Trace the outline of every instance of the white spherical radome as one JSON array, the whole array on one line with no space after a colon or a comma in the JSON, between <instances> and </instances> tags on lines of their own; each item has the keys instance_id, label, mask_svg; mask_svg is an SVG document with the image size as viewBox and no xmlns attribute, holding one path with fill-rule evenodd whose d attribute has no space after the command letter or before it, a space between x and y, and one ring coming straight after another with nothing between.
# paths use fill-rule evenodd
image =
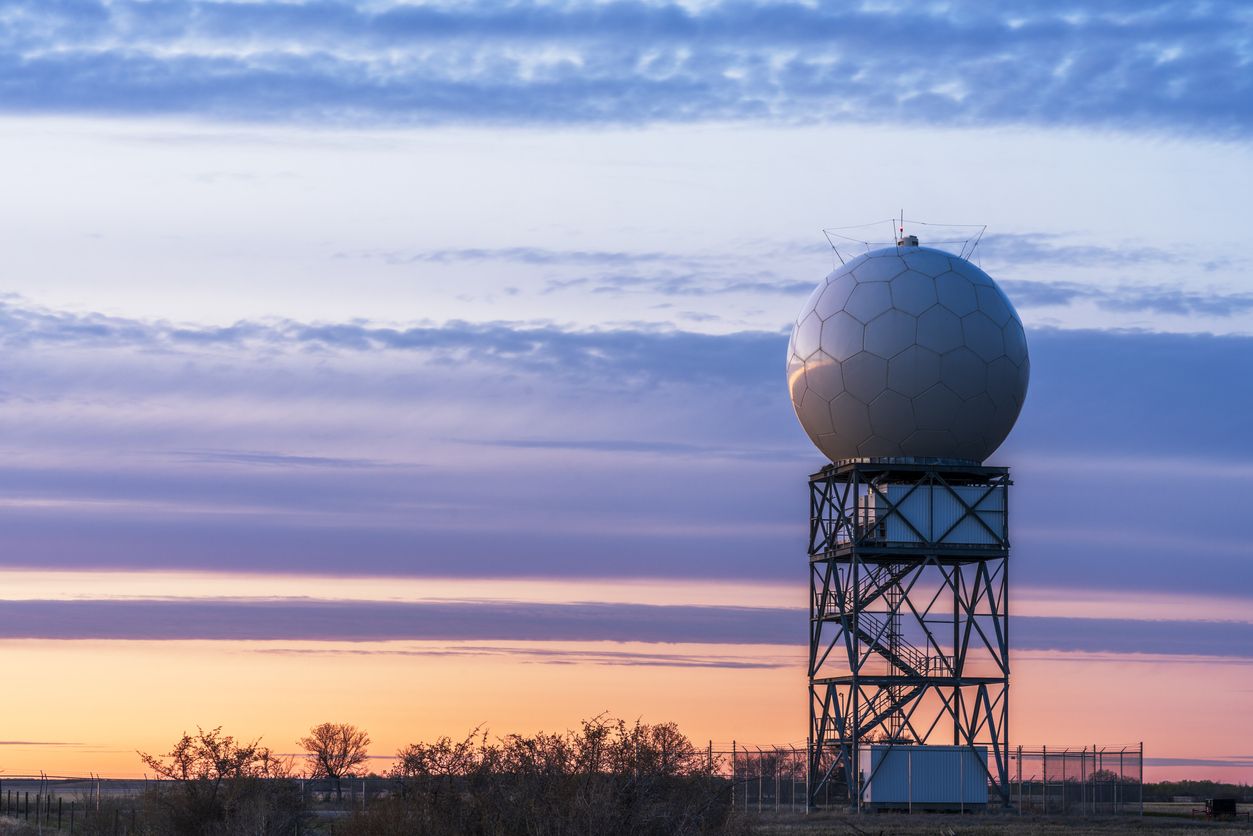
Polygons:
<instances>
[{"instance_id":1,"label":"white spherical radome","mask_svg":"<svg viewBox=\"0 0 1253 836\"><path fill-rule=\"evenodd\" d=\"M972 262L938 249L905 245L877 250L851 260L828 275L813 292L798 316L788 348L788 382L797 417L814 444L832 461L856 458L911 457L943 458L982 462L1000 446L1014 425L1025 398L1029 377L1029 361L1024 328L1011 303L993 280Z\"/></svg>"}]
</instances>

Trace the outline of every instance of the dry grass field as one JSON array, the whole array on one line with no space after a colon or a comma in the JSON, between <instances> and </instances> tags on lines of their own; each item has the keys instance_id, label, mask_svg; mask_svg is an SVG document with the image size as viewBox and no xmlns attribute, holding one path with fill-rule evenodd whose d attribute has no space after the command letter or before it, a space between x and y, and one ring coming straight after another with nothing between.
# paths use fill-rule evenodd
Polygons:
<instances>
[{"instance_id":1,"label":"dry grass field","mask_svg":"<svg viewBox=\"0 0 1253 836\"><path fill-rule=\"evenodd\" d=\"M1253 833L1253 823L1246 817L1236 821L1214 822L1185 816L1163 815L1129 816L1113 818L1076 818L1015 816L922 814L912 816L887 814L859 816L826 812L807 815L766 817L750 822L751 832L756 836L916 836L1091 836L1115 836L1123 834L1159 834L1169 836L1236 834L1248 836Z\"/></svg>"}]
</instances>

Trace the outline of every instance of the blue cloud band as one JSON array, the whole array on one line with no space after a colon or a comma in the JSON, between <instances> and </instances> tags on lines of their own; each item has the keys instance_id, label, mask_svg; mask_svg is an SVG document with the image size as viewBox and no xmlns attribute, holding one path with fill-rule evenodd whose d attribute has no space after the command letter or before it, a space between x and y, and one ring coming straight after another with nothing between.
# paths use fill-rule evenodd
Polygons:
<instances>
[{"instance_id":1,"label":"blue cloud band","mask_svg":"<svg viewBox=\"0 0 1253 836\"><path fill-rule=\"evenodd\" d=\"M402 124L467 123L631 124L719 119L737 120L1130 126L1245 137L1252 126L1249 19L1235 2L1191 5L1118 2L1081 10L1027 1L997 6L971 2L879 8L781 2L721 2L695 10L673 3L548 3L395 5L319 2L226 3L203 0L9 2L0 39L0 108L13 113L182 114L256 120Z\"/></svg>"}]
</instances>

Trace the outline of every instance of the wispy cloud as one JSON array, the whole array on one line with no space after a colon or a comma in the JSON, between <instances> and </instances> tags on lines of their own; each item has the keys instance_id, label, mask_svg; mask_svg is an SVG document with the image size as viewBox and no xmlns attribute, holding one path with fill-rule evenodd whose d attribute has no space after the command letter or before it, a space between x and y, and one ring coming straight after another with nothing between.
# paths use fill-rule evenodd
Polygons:
<instances>
[{"instance_id":1,"label":"wispy cloud","mask_svg":"<svg viewBox=\"0 0 1253 836\"><path fill-rule=\"evenodd\" d=\"M752 459L772 461L787 460L809 460L806 451L786 447L750 449L674 442L650 441L640 441L628 439L455 439L460 443L483 446L538 450L557 450L591 452L641 454L664 456L699 457L721 459Z\"/></svg>"},{"instance_id":2,"label":"wispy cloud","mask_svg":"<svg viewBox=\"0 0 1253 836\"><path fill-rule=\"evenodd\" d=\"M332 648L263 648L254 652L265 654L312 656L388 656L430 658L460 657L481 658L518 658L540 664L575 665L589 664L605 666L709 668L740 670L794 667L796 661L785 654L774 660L764 660L740 656L674 653L561 649L534 647L468 645L449 645L441 648L429 647L401 649L371 647L358 649Z\"/></svg>"},{"instance_id":3,"label":"wispy cloud","mask_svg":"<svg viewBox=\"0 0 1253 836\"><path fill-rule=\"evenodd\" d=\"M1181 264L1188 260L1182 252L1131 242L1119 245L1109 244L1075 243L1063 235L1051 233L998 233L984 236L979 242L978 251L981 256L995 260L999 263L1020 263L1078 266L1116 266L1148 264Z\"/></svg>"},{"instance_id":4,"label":"wispy cloud","mask_svg":"<svg viewBox=\"0 0 1253 836\"><path fill-rule=\"evenodd\" d=\"M606 274L549 280L545 286L546 294L575 289L596 294L646 293L663 297L703 297L729 294L803 296L812 292L816 282L805 280L799 281L786 279L763 272L753 276L727 276L720 268L678 275L665 272L653 275L641 274Z\"/></svg>"},{"instance_id":5,"label":"wispy cloud","mask_svg":"<svg viewBox=\"0 0 1253 836\"><path fill-rule=\"evenodd\" d=\"M1192 766L1215 767L1253 767L1253 755L1235 755L1227 757L1193 758L1179 757L1144 757L1144 765L1149 766Z\"/></svg>"},{"instance_id":6,"label":"wispy cloud","mask_svg":"<svg viewBox=\"0 0 1253 836\"><path fill-rule=\"evenodd\" d=\"M8 601L0 611L0 635L8 638L281 640L353 641L428 640L597 641L624 642L797 645L803 641L805 614L799 610L761 608L588 603L544 604L522 602L424 603L302 601L188 600L76 601Z\"/></svg>"},{"instance_id":7,"label":"wispy cloud","mask_svg":"<svg viewBox=\"0 0 1253 836\"><path fill-rule=\"evenodd\" d=\"M1104 310L1122 312L1147 312L1180 316L1203 316L1226 317L1238 316L1253 311L1253 293L1243 292L1205 291L1165 285L1132 285L1098 286L1072 282L1047 282L1027 280L1005 279L999 282L1019 307L1039 307L1066 306L1079 302L1090 302Z\"/></svg>"},{"instance_id":8,"label":"wispy cloud","mask_svg":"<svg viewBox=\"0 0 1253 836\"><path fill-rule=\"evenodd\" d=\"M426 250L377 250L337 253L334 258L375 260L392 265L450 265L490 261L525 267L564 268L596 268L590 272L545 279L543 293L574 291L598 294L646 293L661 296L699 297L730 294L803 295L812 292L814 281L786 279L765 270L745 271L742 258L696 253L644 251L568 250L529 247L503 247L499 248L457 248Z\"/></svg>"},{"instance_id":9,"label":"wispy cloud","mask_svg":"<svg viewBox=\"0 0 1253 836\"><path fill-rule=\"evenodd\" d=\"M444 264L466 262L496 261L534 265L582 265L591 264L599 266L626 265L673 261L676 257L671 253L592 250L562 250L532 247L504 247L500 248L448 248L425 250L373 250L336 253L333 257L339 259L356 259L377 260L390 264L404 264L427 263Z\"/></svg>"},{"instance_id":10,"label":"wispy cloud","mask_svg":"<svg viewBox=\"0 0 1253 836\"><path fill-rule=\"evenodd\" d=\"M320 456L310 456L258 451L206 450L188 450L162 454L181 461L211 463L236 464L265 467L326 468L371 468L389 466L385 463L373 460Z\"/></svg>"},{"instance_id":11,"label":"wispy cloud","mask_svg":"<svg viewBox=\"0 0 1253 836\"><path fill-rule=\"evenodd\" d=\"M731 373L740 376L750 369L766 370L781 353L774 347L786 338L774 333L744 332L736 345L716 336L659 328L574 330L550 324L445 322L394 327L357 322L337 323L243 322L227 327L186 326L113 317L42 310L0 303L0 346L28 348L41 345L74 348L131 348L169 351L190 350L200 346L220 346L240 349L281 348L304 350L320 348L358 352L401 351L448 359L472 358L477 363L506 362L511 369L582 375L603 371L661 374L670 379L716 378ZM666 362L656 362L660 357L647 356L664 353Z\"/></svg>"},{"instance_id":12,"label":"wispy cloud","mask_svg":"<svg viewBox=\"0 0 1253 836\"><path fill-rule=\"evenodd\" d=\"M682 644L803 646L806 615L802 609L609 603L539 603L518 601L426 602L214 599L182 599L7 601L0 613L0 638L164 640L264 640L372 642L389 641L639 642L657 644ZM1253 622L1065 618L1018 616L1012 621L1016 649L1131 654L1195 655L1253 660ZM687 665L688 656L670 652L623 653L559 648L506 649L499 647L428 649L364 647L359 653L519 655L547 663L590 661L600 664ZM744 666L743 660L698 654L692 662L703 667Z\"/></svg>"},{"instance_id":13,"label":"wispy cloud","mask_svg":"<svg viewBox=\"0 0 1253 836\"><path fill-rule=\"evenodd\" d=\"M1243 137L1253 128L1247 18L1238 2L1189 6L1119 2L1081 11L1026 0L994 8L972 2L927 6L834 6L779 2L721 2L694 8L673 3L351 4L260 2L241 4L194 0L56 4L28 1L7 4L0 67L0 104L10 112L177 113L252 119L429 124L442 122L631 123L709 119L872 121L968 124L1006 123L1130 126Z\"/></svg>"}]
</instances>

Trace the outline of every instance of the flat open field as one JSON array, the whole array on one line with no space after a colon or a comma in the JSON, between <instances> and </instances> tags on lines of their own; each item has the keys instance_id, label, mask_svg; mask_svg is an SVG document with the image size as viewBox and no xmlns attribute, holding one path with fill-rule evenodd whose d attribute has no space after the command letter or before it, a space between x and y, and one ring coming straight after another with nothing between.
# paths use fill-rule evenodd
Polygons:
<instances>
[{"instance_id":1,"label":"flat open field","mask_svg":"<svg viewBox=\"0 0 1253 836\"><path fill-rule=\"evenodd\" d=\"M830 812L764 817L751 821L751 832L757 836L818 836L823 833L844 836L992 836L1003 833L1009 836L1115 836L1119 834L1161 834L1165 836L1236 834L1247 836L1253 833L1253 822L1243 817L1236 821L1214 822L1185 816L1192 805L1181 805L1180 810L1184 815L1154 815L1105 818L925 814L907 815L881 814L860 816Z\"/></svg>"}]
</instances>

